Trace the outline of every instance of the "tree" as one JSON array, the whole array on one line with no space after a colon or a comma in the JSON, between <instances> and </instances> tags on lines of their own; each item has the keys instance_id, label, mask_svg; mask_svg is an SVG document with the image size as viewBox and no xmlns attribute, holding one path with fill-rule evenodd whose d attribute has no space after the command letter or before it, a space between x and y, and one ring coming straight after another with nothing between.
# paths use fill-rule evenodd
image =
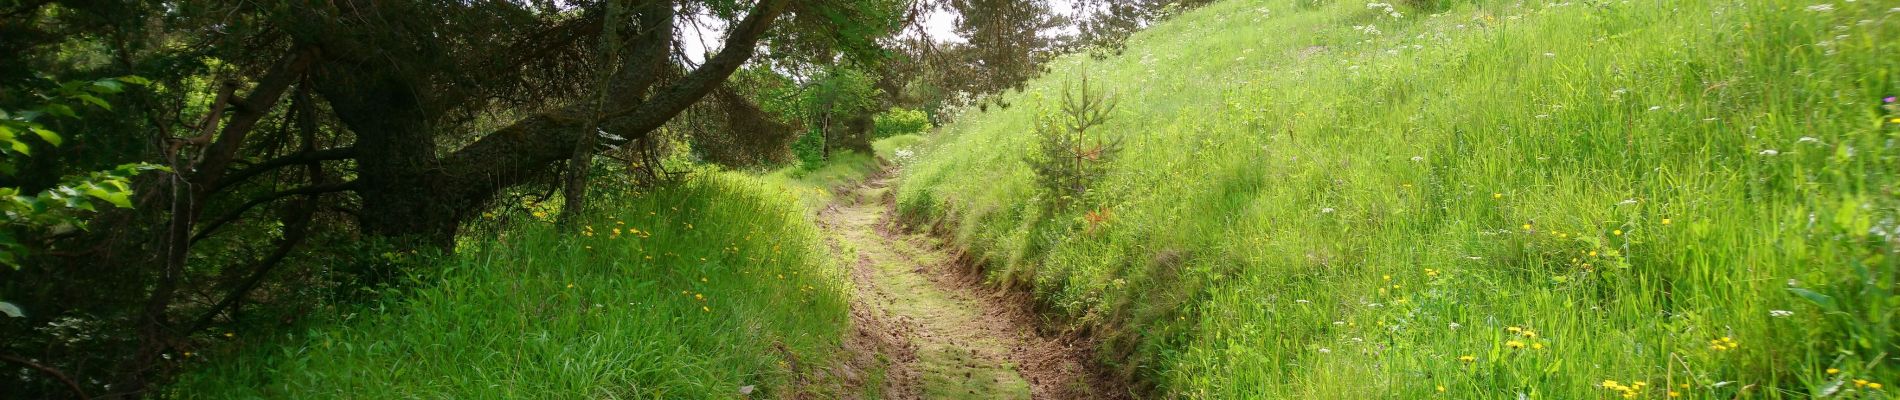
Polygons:
<instances>
[{"instance_id":1,"label":"tree","mask_svg":"<svg viewBox=\"0 0 1900 400\"><path fill-rule=\"evenodd\" d=\"M189 346L191 336L231 321L260 288L289 284L278 266L293 261L317 265L338 248L305 246L314 241L407 250L451 247L464 224L504 193L528 186L553 187L563 166L581 180L571 193L584 200L585 171L601 148L637 148L654 141L656 130L716 91L763 47L777 48L765 62L825 59L823 55L875 51L881 17L901 3L885 0L626 0L494 2L88 2L51 0L0 4L0 50L15 57L0 65L0 85L47 75L66 80L135 74L152 78L152 87L131 92L119 112L71 129L88 147L38 156L0 184L29 191L56 185L59 177L136 160L162 163L172 171L130 181L143 196L128 209L97 216L117 228L51 238L17 271L0 271L0 297L39 307L29 324L0 326L0 349L48 361L47 367L112 383L115 391L136 394L171 368L163 358ZM718 53L695 65L682 56L674 26L699 14L725 19L729 28ZM111 333L109 342L49 346L55 339L28 327L59 316L81 316ZM351 286L375 285L399 275L398 264L363 261ZM0 107L12 109L22 100L0 92Z\"/></svg>"}]
</instances>

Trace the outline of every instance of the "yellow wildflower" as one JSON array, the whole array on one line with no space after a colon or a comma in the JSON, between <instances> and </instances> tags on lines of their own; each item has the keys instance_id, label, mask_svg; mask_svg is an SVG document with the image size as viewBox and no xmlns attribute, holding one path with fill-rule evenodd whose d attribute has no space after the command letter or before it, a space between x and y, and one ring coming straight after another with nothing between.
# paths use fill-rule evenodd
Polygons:
<instances>
[{"instance_id":1,"label":"yellow wildflower","mask_svg":"<svg viewBox=\"0 0 1900 400\"><path fill-rule=\"evenodd\" d=\"M1514 340L1506 341L1505 345L1510 348L1515 349L1519 349L1525 347L1525 343L1520 341Z\"/></svg>"},{"instance_id":2,"label":"yellow wildflower","mask_svg":"<svg viewBox=\"0 0 1900 400\"><path fill-rule=\"evenodd\" d=\"M1458 358L1459 361L1468 363L1476 361L1475 356L1471 355L1463 355Z\"/></svg>"},{"instance_id":3,"label":"yellow wildflower","mask_svg":"<svg viewBox=\"0 0 1900 400\"><path fill-rule=\"evenodd\" d=\"M1841 371L1837 368L1827 368L1825 372L1830 375L1837 374Z\"/></svg>"},{"instance_id":4,"label":"yellow wildflower","mask_svg":"<svg viewBox=\"0 0 1900 400\"><path fill-rule=\"evenodd\" d=\"M1620 236L1624 233L1619 228L1619 230L1613 230L1613 235Z\"/></svg>"},{"instance_id":5,"label":"yellow wildflower","mask_svg":"<svg viewBox=\"0 0 1900 400\"><path fill-rule=\"evenodd\" d=\"M1497 199L1502 197L1502 194L1500 193L1494 193L1493 196L1494 199Z\"/></svg>"}]
</instances>

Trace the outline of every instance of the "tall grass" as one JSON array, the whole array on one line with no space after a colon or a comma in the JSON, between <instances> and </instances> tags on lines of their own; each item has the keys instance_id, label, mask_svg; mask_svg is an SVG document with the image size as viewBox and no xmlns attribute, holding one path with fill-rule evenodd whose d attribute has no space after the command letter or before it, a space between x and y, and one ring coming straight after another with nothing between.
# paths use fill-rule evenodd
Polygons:
<instances>
[{"instance_id":1,"label":"tall grass","mask_svg":"<svg viewBox=\"0 0 1900 400\"><path fill-rule=\"evenodd\" d=\"M1762 0L1638 1L1437 1L1430 11L1349 1L1231 0L1192 11L1135 36L1122 56L1099 61L1076 56L1056 61L1051 74L1010 98L1013 108L971 113L949 126L901 180L898 206L912 220L946 222L958 241L989 262L994 281L1033 289L1046 306L1105 338L1108 362L1175 398L1580 398L1889 397L1900 375L1899 309L1900 233L1900 120L1881 101L1900 92L1900 4L1880 1ZM1063 85L1084 75L1121 97L1121 113L1104 128L1126 136L1126 150L1073 214L1046 215L1025 158L1035 148L1030 128Z\"/></svg>"},{"instance_id":2,"label":"tall grass","mask_svg":"<svg viewBox=\"0 0 1900 400\"><path fill-rule=\"evenodd\" d=\"M604 196L586 233L565 233L544 222L533 222L465 243L462 253L448 258L440 270L417 276L418 287L385 303L304 330L267 338L233 337L261 342L233 353L204 355L168 394L184 398L736 398L749 386L755 399L788 396L794 391L828 398L850 390L818 370L830 366L848 322L846 280L821 247L820 237L790 188L734 173L706 173L685 184L658 188L646 193Z\"/></svg>"}]
</instances>

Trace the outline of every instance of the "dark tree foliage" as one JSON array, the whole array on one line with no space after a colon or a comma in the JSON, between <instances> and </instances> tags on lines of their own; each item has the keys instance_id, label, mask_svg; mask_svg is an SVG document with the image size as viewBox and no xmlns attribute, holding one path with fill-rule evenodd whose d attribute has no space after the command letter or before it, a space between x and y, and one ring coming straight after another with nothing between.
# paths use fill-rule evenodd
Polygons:
<instances>
[{"instance_id":1,"label":"dark tree foliage","mask_svg":"<svg viewBox=\"0 0 1900 400\"><path fill-rule=\"evenodd\" d=\"M0 2L0 107L32 102L21 89L49 82L136 75L155 82L115 98L113 111L86 111L78 123L60 127L73 144L33 155L5 185L41 190L66 175L140 161L166 165L174 172L141 175L133 209L99 215L90 231L30 235L34 249L18 271L0 268L0 299L23 306L28 316L0 321L0 364L29 369L26 379L8 374L0 398L73 397L70 379L89 397L141 397L190 353L221 342L242 343L246 331L290 324L314 311L334 310L380 285L395 283L422 254L451 248L459 232L505 197L557 188L560 168L591 163L593 153L658 148L662 129L691 107L708 107L733 133L727 146L781 148L789 129L765 116L745 93L724 86L727 78L751 61L798 71L846 57L876 58L885 53L878 40L896 29L903 4L894 0L339 1L325 2L27 0ZM698 64L685 61L674 28L701 12L727 21L719 51Z\"/></svg>"}]
</instances>

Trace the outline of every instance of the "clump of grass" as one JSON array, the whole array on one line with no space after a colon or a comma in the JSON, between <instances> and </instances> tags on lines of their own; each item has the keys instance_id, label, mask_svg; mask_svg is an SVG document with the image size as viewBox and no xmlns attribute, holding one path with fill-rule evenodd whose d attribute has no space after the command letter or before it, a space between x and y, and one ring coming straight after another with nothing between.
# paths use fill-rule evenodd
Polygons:
<instances>
[{"instance_id":1,"label":"clump of grass","mask_svg":"<svg viewBox=\"0 0 1900 400\"><path fill-rule=\"evenodd\" d=\"M781 397L796 391L825 396L846 390L813 370L830 364L848 321L846 280L825 255L819 236L790 188L733 173L708 173L684 183L599 201L601 210L579 233L558 231L549 223L533 223L470 242L436 271L416 277L416 288L375 306L275 338L233 338L274 342L234 353L202 355L168 394L190 398L736 398L749 388L752 397ZM794 388L801 376L820 378Z\"/></svg>"},{"instance_id":2,"label":"clump of grass","mask_svg":"<svg viewBox=\"0 0 1900 400\"><path fill-rule=\"evenodd\" d=\"M1036 176L1021 160L1033 145L1034 106L975 112L943 128L942 138L908 169L896 193L905 216L947 222L955 240L989 263L995 280L1029 286L1052 310L1105 335L1111 365L1158 386L1163 395L1202 398L1572 398L1887 397L1900 371L1899 301L1900 121L1882 102L1900 89L1900 14L1889 4L1784 0L1635 2L1439 1L1428 11L1355 2L1226 1L1190 12L1134 36L1123 55L1103 60L1071 57L1055 61L1052 74L1005 100L1031 106L1059 94L1060 83L1085 73L1121 99L1121 112L1102 128L1127 133L1126 152L1094 188L1101 214L1031 208Z\"/></svg>"}]
</instances>

